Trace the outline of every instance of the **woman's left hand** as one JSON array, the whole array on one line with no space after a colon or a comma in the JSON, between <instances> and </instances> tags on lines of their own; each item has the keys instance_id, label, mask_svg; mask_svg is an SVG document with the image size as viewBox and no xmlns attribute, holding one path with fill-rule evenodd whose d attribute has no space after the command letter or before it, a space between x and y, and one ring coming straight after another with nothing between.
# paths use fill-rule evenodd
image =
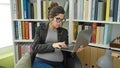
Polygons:
<instances>
[{"instance_id":1,"label":"woman's left hand","mask_svg":"<svg viewBox=\"0 0 120 68\"><path fill-rule=\"evenodd\" d=\"M77 53L82 51L84 49L83 45L80 45L79 50L78 48Z\"/></svg>"}]
</instances>

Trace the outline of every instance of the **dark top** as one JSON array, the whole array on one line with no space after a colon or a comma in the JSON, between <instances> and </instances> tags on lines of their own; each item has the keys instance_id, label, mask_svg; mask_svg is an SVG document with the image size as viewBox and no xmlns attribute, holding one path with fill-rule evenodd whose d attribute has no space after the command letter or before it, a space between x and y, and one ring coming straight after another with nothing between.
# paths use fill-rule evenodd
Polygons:
<instances>
[{"instance_id":1,"label":"dark top","mask_svg":"<svg viewBox=\"0 0 120 68\"><path fill-rule=\"evenodd\" d=\"M41 23L40 25L36 30L35 36L33 44L33 51L37 53L41 53L54 52L54 50L55 50L52 46L53 43L51 43L45 44L45 42L48 30L49 24L47 23ZM61 27L59 27L58 29L57 27L58 41L59 42L63 42L64 40L67 45L68 43L68 31L65 29Z\"/></svg>"}]
</instances>

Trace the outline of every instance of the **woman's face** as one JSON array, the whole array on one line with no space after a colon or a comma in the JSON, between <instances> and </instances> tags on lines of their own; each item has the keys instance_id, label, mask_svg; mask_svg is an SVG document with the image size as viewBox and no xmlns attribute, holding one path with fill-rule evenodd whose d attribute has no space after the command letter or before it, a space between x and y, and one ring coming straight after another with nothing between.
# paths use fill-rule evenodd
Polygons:
<instances>
[{"instance_id":1,"label":"woman's face","mask_svg":"<svg viewBox=\"0 0 120 68\"><path fill-rule=\"evenodd\" d=\"M52 19L51 23L52 23L53 28L57 28L61 26L63 22L64 24L65 21L64 14L59 14L53 18Z\"/></svg>"}]
</instances>

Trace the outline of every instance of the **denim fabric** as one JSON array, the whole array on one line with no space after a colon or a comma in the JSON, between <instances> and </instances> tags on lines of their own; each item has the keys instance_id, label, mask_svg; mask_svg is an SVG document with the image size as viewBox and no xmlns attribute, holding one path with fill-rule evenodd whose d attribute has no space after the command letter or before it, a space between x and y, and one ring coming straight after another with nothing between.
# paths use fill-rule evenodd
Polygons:
<instances>
[{"instance_id":1,"label":"denim fabric","mask_svg":"<svg viewBox=\"0 0 120 68\"><path fill-rule=\"evenodd\" d=\"M32 68L53 68L53 67L45 63L40 62L38 61L39 62L35 62L34 61L33 66Z\"/></svg>"},{"instance_id":2,"label":"denim fabric","mask_svg":"<svg viewBox=\"0 0 120 68\"><path fill-rule=\"evenodd\" d=\"M33 64L33 67L31 68L65 68L63 67L65 66L61 65L54 67L46 63L42 62L38 60L35 60Z\"/></svg>"}]
</instances>

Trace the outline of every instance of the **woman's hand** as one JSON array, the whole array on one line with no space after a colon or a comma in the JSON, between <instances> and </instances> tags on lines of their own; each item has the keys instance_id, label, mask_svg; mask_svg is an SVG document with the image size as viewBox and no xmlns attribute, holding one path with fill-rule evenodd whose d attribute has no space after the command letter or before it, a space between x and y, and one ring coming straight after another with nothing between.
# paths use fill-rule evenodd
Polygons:
<instances>
[{"instance_id":1,"label":"woman's hand","mask_svg":"<svg viewBox=\"0 0 120 68\"><path fill-rule=\"evenodd\" d=\"M80 45L79 50L78 48L77 53L82 51L84 49L83 45Z\"/></svg>"},{"instance_id":2,"label":"woman's hand","mask_svg":"<svg viewBox=\"0 0 120 68\"><path fill-rule=\"evenodd\" d=\"M60 48L58 49L63 48L67 48L67 44L66 46L65 42L56 42L58 43L53 43L52 47L53 45L53 48Z\"/></svg>"}]
</instances>

